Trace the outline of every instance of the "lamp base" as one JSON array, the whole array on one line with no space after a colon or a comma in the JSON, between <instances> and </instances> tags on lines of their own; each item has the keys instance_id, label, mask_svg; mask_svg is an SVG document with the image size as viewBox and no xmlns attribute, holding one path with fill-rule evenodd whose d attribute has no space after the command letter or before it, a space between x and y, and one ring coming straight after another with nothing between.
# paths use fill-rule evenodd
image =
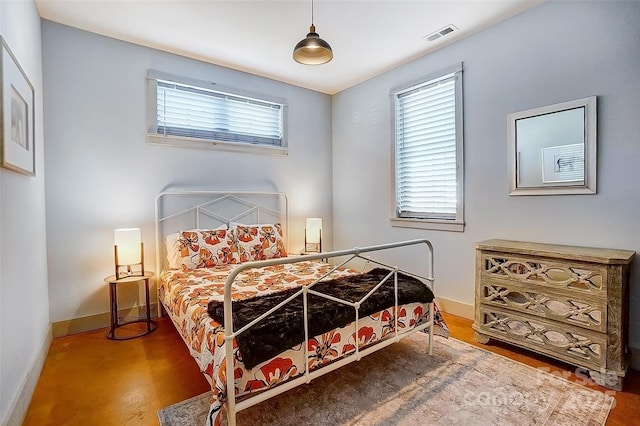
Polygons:
<instances>
[{"instance_id":1,"label":"lamp base","mask_svg":"<svg viewBox=\"0 0 640 426\"><path fill-rule=\"evenodd\" d=\"M303 250L307 253L318 253L322 252L322 231L321 227L317 232L318 232L317 238L318 242L308 242L307 230L305 227L305 250Z\"/></svg>"},{"instance_id":2,"label":"lamp base","mask_svg":"<svg viewBox=\"0 0 640 426\"><path fill-rule=\"evenodd\" d=\"M139 271L136 267L135 271L131 266L139 266L137 265L128 265L126 266L119 266L116 270L116 279L120 279L130 277L144 277L144 272L140 267Z\"/></svg>"},{"instance_id":3,"label":"lamp base","mask_svg":"<svg viewBox=\"0 0 640 426\"><path fill-rule=\"evenodd\" d=\"M305 248L304 252L307 253L320 253L321 251L320 244L318 243L305 243Z\"/></svg>"},{"instance_id":4,"label":"lamp base","mask_svg":"<svg viewBox=\"0 0 640 426\"><path fill-rule=\"evenodd\" d=\"M116 280L128 277L144 277L145 274L144 269L144 244L140 242L140 263L127 265L128 264L120 264L118 257L118 247L116 244L114 247L115 271Z\"/></svg>"}]
</instances>

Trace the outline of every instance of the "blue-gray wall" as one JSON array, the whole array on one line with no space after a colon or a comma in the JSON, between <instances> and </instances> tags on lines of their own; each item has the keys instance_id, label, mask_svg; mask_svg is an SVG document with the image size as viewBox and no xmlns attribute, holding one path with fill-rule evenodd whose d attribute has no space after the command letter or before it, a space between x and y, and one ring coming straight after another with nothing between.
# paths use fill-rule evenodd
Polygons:
<instances>
[{"instance_id":1,"label":"blue-gray wall","mask_svg":"<svg viewBox=\"0 0 640 426\"><path fill-rule=\"evenodd\" d=\"M552 2L540 6L438 51L337 94L333 100L334 246L339 247L359 246L399 239L428 238L435 244L436 292L440 297L470 307L474 304L474 242L490 238L497 238L625 249L640 251L640 175L638 171L640 123L640 2L631 1ZM392 193L390 173L390 88L414 80L460 61L464 65L465 233L391 228L390 223ZM585 97L598 95L598 191L595 195L509 197L508 192L507 133L507 114L532 108ZM630 306L630 339L632 347L640 348L640 260L636 259L632 266ZM401 264L418 264L419 258L408 257L393 260ZM634 358L636 367L640 361L637 353Z\"/></svg>"},{"instance_id":2,"label":"blue-gray wall","mask_svg":"<svg viewBox=\"0 0 640 426\"><path fill-rule=\"evenodd\" d=\"M252 75L101 36L44 20L42 28L46 149L46 191L48 238L49 288L52 323L108 313L108 294L103 278L113 273L113 230L120 227L142 227L147 269L155 270L154 231L154 202L156 195L170 185L225 190L279 190L289 195L290 215L290 249L300 251L304 245L304 218L320 216L325 220L327 235L331 235L332 200L331 161L331 98L327 95ZM147 79L148 68L287 99L289 156L278 156L180 148L153 145L146 143ZM138 299L138 293L128 294L123 290L120 302L126 308Z\"/></svg>"}]
</instances>

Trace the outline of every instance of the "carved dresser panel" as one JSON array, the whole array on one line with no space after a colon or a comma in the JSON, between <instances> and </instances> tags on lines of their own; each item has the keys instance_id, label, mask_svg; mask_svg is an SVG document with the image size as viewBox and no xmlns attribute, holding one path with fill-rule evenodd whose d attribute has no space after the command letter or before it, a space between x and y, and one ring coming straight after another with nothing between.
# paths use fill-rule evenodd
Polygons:
<instances>
[{"instance_id":1,"label":"carved dresser panel","mask_svg":"<svg viewBox=\"0 0 640 426\"><path fill-rule=\"evenodd\" d=\"M592 248L500 240L487 240L476 244L476 285L474 329L477 341L486 343L492 338L514 344L558 359L587 370L594 381L603 386L620 390L627 370L628 362L627 334L628 326L628 276L629 264L635 255L635 251Z\"/></svg>"}]
</instances>

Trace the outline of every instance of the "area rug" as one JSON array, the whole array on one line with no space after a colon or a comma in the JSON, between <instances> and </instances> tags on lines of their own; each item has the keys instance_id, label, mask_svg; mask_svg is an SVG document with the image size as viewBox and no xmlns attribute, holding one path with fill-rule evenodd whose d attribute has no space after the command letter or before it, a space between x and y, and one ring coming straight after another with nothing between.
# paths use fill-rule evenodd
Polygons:
<instances>
[{"instance_id":1,"label":"area rug","mask_svg":"<svg viewBox=\"0 0 640 426\"><path fill-rule=\"evenodd\" d=\"M304 385L237 413L238 425L376 425L587 425L591 426L604 425L615 400L611 395L576 384L557 376L451 338L434 337L433 355L427 355L428 337L420 332L410 337ZM204 426L211 397L206 393L158 411L161 426Z\"/></svg>"}]
</instances>

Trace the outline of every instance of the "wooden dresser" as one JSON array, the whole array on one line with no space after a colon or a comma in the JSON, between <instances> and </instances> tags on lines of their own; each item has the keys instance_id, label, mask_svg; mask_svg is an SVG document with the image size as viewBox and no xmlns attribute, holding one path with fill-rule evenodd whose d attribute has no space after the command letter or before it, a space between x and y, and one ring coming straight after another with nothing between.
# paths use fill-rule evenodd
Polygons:
<instances>
[{"instance_id":1,"label":"wooden dresser","mask_svg":"<svg viewBox=\"0 0 640 426\"><path fill-rule=\"evenodd\" d=\"M490 338L511 343L549 356L579 367L577 374L588 375L600 385L620 391L628 365L627 335L628 331L628 288L629 264L635 255L635 251L592 248L501 240L489 240L476 243L476 285L474 329L477 341L487 344Z\"/></svg>"}]
</instances>

